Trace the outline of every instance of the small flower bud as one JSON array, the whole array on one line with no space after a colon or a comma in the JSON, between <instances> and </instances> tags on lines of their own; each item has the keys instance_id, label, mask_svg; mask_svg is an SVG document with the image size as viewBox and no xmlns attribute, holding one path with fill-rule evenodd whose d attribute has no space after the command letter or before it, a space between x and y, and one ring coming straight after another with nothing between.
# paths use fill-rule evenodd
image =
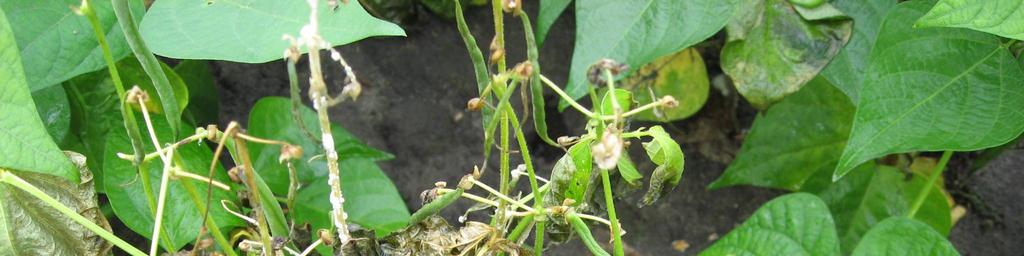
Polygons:
<instances>
[{"instance_id":1,"label":"small flower bud","mask_svg":"<svg viewBox=\"0 0 1024 256\"><path fill-rule=\"evenodd\" d=\"M217 137L218 129L217 125L213 124L211 124L206 126L207 134L206 139L212 142L212 141L216 141Z\"/></svg>"},{"instance_id":2,"label":"small flower bud","mask_svg":"<svg viewBox=\"0 0 1024 256\"><path fill-rule=\"evenodd\" d=\"M604 86L607 82L605 79L604 71L609 70L613 76L616 76L627 71L628 71L628 65L621 63L615 61L610 59L602 59L597 62L589 67L587 71L587 77L588 81L593 85L598 86Z\"/></svg>"},{"instance_id":3,"label":"small flower bud","mask_svg":"<svg viewBox=\"0 0 1024 256\"><path fill-rule=\"evenodd\" d=\"M557 138L557 142L560 146L564 147L568 147L574 144L580 139L576 136L570 136L572 137L566 136L562 136Z\"/></svg>"},{"instance_id":4,"label":"small flower bud","mask_svg":"<svg viewBox=\"0 0 1024 256\"><path fill-rule=\"evenodd\" d=\"M502 7L503 11L507 13L511 13L515 15L517 15L521 12L522 8L522 1L520 0L503 0Z\"/></svg>"},{"instance_id":5,"label":"small flower bud","mask_svg":"<svg viewBox=\"0 0 1024 256\"><path fill-rule=\"evenodd\" d=\"M673 96L667 95L660 100L665 108L674 108L679 106L679 103Z\"/></svg>"},{"instance_id":6,"label":"small flower bud","mask_svg":"<svg viewBox=\"0 0 1024 256\"><path fill-rule=\"evenodd\" d=\"M503 47L497 41L498 37L494 37L491 42L490 47L491 54L489 59L492 64L497 62L505 56L505 51Z\"/></svg>"},{"instance_id":7,"label":"small flower bud","mask_svg":"<svg viewBox=\"0 0 1024 256\"><path fill-rule=\"evenodd\" d=\"M434 184L436 188L445 188L447 185L448 184L444 181L437 181L439 182L435 182L435 184Z\"/></svg>"},{"instance_id":8,"label":"small flower bud","mask_svg":"<svg viewBox=\"0 0 1024 256\"><path fill-rule=\"evenodd\" d=\"M460 188L465 189L463 190L468 190L472 189L474 185L473 181L474 179L472 174L468 175L466 175L459 181L458 186Z\"/></svg>"},{"instance_id":9,"label":"small flower bud","mask_svg":"<svg viewBox=\"0 0 1024 256\"><path fill-rule=\"evenodd\" d=\"M532 75L533 71L533 67L532 63L528 62L521 62L514 67L513 71L517 74L522 78L525 79L529 79Z\"/></svg>"},{"instance_id":10,"label":"small flower bud","mask_svg":"<svg viewBox=\"0 0 1024 256\"><path fill-rule=\"evenodd\" d=\"M478 111L482 109L484 104L482 100L478 97L470 99L467 103L467 110L472 111Z\"/></svg>"},{"instance_id":11,"label":"small flower bud","mask_svg":"<svg viewBox=\"0 0 1024 256\"><path fill-rule=\"evenodd\" d=\"M563 206L571 206L577 202L575 200L570 198L567 198L563 200L562 205Z\"/></svg>"},{"instance_id":12,"label":"small flower bud","mask_svg":"<svg viewBox=\"0 0 1024 256\"><path fill-rule=\"evenodd\" d=\"M326 245L330 246L334 244L335 240L332 234L329 230L325 229L319 229L318 231L319 237L323 244Z\"/></svg>"},{"instance_id":13,"label":"small flower bud","mask_svg":"<svg viewBox=\"0 0 1024 256\"><path fill-rule=\"evenodd\" d=\"M126 93L126 97L125 102L132 104L143 104L149 100L148 94L138 86L136 85L129 89Z\"/></svg>"},{"instance_id":14,"label":"small flower bud","mask_svg":"<svg viewBox=\"0 0 1024 256\"><path fill-rule=\"evenodd\" d=\"M472 174L472 178L476 180L479 180L482 176L482 171L478 166L474 166L474 170Z\"/></svg>"},{"instance_id":15,"label":"small flower bud","mask_svg":"<svg viewBox=\"0 0 1024 256\"><path fill-rule=\"evenodd\" d=\"M591 146L593 157L599 168L604 170L608 170L616 167L618 161L621 155L623 147L623 142L622 138L618 136L619 135L608 130L605 130L601 141Z\"/></svg>"},{"instance_id":16,"label":"small flower bud","mask_svg":"<svg viewBox=\"0 0 1024 256\"><path fill-rule=\"evenodd\" d=\"M241 170L241 166L235 166L228 171L228 175L231 181L235 182L240 184L243 183L244 175Z\"/></svg>"},{"instance_id":17,"label":"small flower bud","mask_svg":"<svg viewBox=\"0 0 1024 256\"><path fill-rule=\"evenodd\" d=\"M352 82L343 87L342 91L342 95L350 97L353 100L357 100L358 97L361 93L361 84L357 82Z\"/></svg>"},{"instance_id":18,"label":"small flower bud","mask_svg":"<svg viewBox=\"0 0 1024 256\"><path fill-rule=\"evenodd\" d=\"M290 160L296 159L300 159L303 154L303 149L298 146L288 144L284 144L281 148L281 152L279 158L279 163L283 163Z\"/></svg>"}]
</instances>

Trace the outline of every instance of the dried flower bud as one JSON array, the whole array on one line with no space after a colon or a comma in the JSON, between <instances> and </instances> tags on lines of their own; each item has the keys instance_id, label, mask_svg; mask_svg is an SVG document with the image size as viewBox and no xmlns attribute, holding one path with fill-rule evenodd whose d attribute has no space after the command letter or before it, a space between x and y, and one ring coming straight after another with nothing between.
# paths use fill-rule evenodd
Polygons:
<instances>
[{"instance_id":1,"label":"dried flower bud","mask_svg":"<svg viewBox=\"0 0 1024 256\"><path fill-rule=\"evenodd\" d=\"M318 231L319 237L323 244L326 245L330 246L334 244L335 240L332 234L329 230L325 229L319 229Z\"/></svg>"},{"instance_id":2,"label":"dried flower bud","mask_svg":"<svg viewBox=\"0 0 1024 256\"><path fill-rule=\"evenodd\" d=\"M445 188L447 185L448 184L444 181L437 181L439 182L435 182L435 184L434 184L436 188Z\"/></svg>"},{"instance_id":3,"label":"dried flower bud","mask_svg":"<svg viewBox=\"0 0 1024 256\"><path fill-rule=\"evenodd\" d=\"M562 205L563 206L571 206L577 202L575 200L570 198L567 198L563 200Z\"/></svg>"},{"instance_id":4,"label":"dried flower bud","mask_svg":"<svg viewBox=\"0 0 1024 256\"><path fill-rule=\"evenodd\" d=\"M507 13L511 13L514 15L518 15L521 13L522 9L522 0L503 0L502 7L503 11Z\"/></svg>"},{"instance_id":5,"label":"dried flower bud","mask_svg":"<svg viewBox=\"0 0 1024 256\"><path fill-rule=\"evenodd\" d=\"M241 166L235 166L228 171L228 175L230 179L234 182L239 184L243 183L244 178L244 174L242 173Z\"/></svg>"},{"instance_id":6,"label":"dried flower bud","mask_svg":"<svg viewBox=\"0 0 1024 256\"><path fill-rule=\"evenodd\" d=\"M522 62L518 64L514 67L513 71L523 79L529 79L532 75L533 71L533 67L532 63L527 61L528 62Z\"/></svg>"},{"instance_id":7,"label":"dried flower bud","mask_svg":"<svg viewBox=\"0 0 1024 256\"><path fill-rule=\"evenodd\" d=\"M357 82L350 82L352 83L347 83L347 85L343 87L342 91L342 95L350 97L353 100L357 100L358 97L361 93L361 84Z\"/></svg>"},{"instance_id":8,"label":"dried flower bud","mask_svg":"<svg viewBox=\"0 0 1024 256\"><path fill-rule=\"evenodd\" d=\"M562 147L568 147L578 142L579 138L580 137L574 136L561 136L556 139L557 143Z\"/></svg>"},{"instance_id":9,"label":"dried flower bud","mask_svg":"<svg viewBox=\"0 0 1024 256\"><path fill-rule=\"evenodd\" d=\"M474 170L472 174L472 178L476 180L479 180L482 176L482 171L479 167L475 165L474 168Z\"/></svg>"},{"instance_id":10,"label":"dried flower bud","mask_svg":"<svg viewBox=\"0 0 1024 256\"><path fill-rule=\"evenodd\" d=\"M616 167L618 161L621 155L623 147L623 139L617 135L619 134L614 133L609 130L605 130L601 141L591 146L593 157L599 168L604 170L608 170Z\"/></svg>"},{"instance_id":11,"label":"dried flower bud","mask_svg":"<svg viewBox=\"0 0 1024 256\"><path fill-rule=\"evenodd\" d=\"M489 59L491 64L496 63L500 60L505 57L505 51L503 47L499 44L497 40L499 38L495 37L491 40L490 49L489 47L491 54Z\"/></svg>"},{"instance_id":12,"label":"dried flower bud","mask_svg":"<svg viewBox=\"0 0 1024 256\"><path fill-rule=\"evenodd\" d=\"M484 104L482 100L478 97L470 99L467 103L467 110L472 111L478 111L482 109Z\"/></svg>"},{"instance_id":13,"label":"dried flower bud","mask_svg":"<svg viewBox=\"0 0 1024 256\"><path fill-rule=\"evenodd\" d=\"M206 129L207 133L206 139L210 141L216 141L217 139L218 129L217 125L213 124L209 124L211 125L207 125Z\"/></svg>"},{"instance_id":14,"label":"dried flower bud","mask_svg":"<svg viewBox=\"0 0 1024 256\"><path fill-rule=\"evenodd\" d=\"M610 71L613 76L616 76L627 71L628 71L628 65L621 63L615 61L610 59L602 59L597 62L589 67L587 71L587 77L588 81L593 85L598 86L604 86L607 82L604 76L604 71L606 70Z\"/></svg>"},{"instance_id":15,"label":"dried flower bud","mask_svg":"<svg viewBox=\"0 0 1024 256\"><path fill-rule=\"evenodd\" d=\"M473 182L474 178L472 174L468 175L466 175L459 181L458 186L458 187L463 189L465 190L469 190L473 188L474 184Z\"/></svg>"},{"instance_id":16,"label":"dried flower bud","mask_svg":"<svg viewBox=\"0 0 1024 256\"><path fill-rule=\"evenodd\" d=\"M660 100L665 108L674 108L679 106L679 103L673 96L667 95Z\"/></svg>"},{"instance_id":17,"label":"dried flower bud","mask_svg":"<svg viewBox=\"0 0 1024 256\"><path fill-rule=\"evenodd\" d=\"M214 243L212 239L208 238L205 238L198 241L193 248L193 250L202 250L211 247Z\"/></svg>"},{"instance_id":18,"label":"dried flower bud","mask_svg":"<svg viewBox=\"0 0 1024 256\"><path fill-rule=\"evenodd\" d=\"M149 100L148 94L137 85L136 85L129 89L126 93L126 97L125 102L132 104L143 104Z\"/></svg>"},{"instance_id":19,"label":"dried flower bud","mask_svg":"<svg viewBox=\"0 0 1024 256\"><path fill-rule=\"evenodd\" d=\"M296 159L300 159L303 154L303 149L297 145L284 144L281 148L281 152L279 158L279 163L283 163L290 160Z\"/></svg>"}]
</instances>

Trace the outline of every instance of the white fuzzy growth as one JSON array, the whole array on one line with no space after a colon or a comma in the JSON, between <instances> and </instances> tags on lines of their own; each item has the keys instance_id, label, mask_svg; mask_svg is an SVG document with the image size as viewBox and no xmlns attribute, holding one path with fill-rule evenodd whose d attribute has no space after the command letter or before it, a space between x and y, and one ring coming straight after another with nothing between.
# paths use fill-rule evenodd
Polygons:
<instances>
[{"instance_id":1,"label":"white fuzzy growth","mask_svg":"<svg viewBox=\"0 0 1024 256\"><path fill-rule=\"evenodd\" d=\"M328 133L323 133L322 136L322 140L323 146L328 155L329 159L337 159L337 155L336 151L332 134Z\"/></svg>"}]
</instances>

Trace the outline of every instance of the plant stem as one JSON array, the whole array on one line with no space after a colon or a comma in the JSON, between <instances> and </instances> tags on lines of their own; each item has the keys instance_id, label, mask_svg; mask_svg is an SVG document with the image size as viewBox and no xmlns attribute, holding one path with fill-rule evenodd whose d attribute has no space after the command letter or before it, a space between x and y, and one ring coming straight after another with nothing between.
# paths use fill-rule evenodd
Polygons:
<instances>
[{"instance_id":1,"label":"plant stem","mask_svg":"<svg viewBox=\"0 0 1024 256\"><path fill-rule=\"evenodd\" d=\"M248 149L243 139L234 136L234 145L238 154L236 159L238 168L242 168L245 178L245 183L249 192L249 201L252 208L252 212L255 216L257 221L257 225L264 255L271 255L270 253L273 249L268 228L265 211L260 207L267 207L262 205L261 200L262 196L256 183L256 174L252 167L252 163Z\"/></svg>"},{"instance_id":2,"label":"plant stem","mask_svg":"<svg viewBox=\"0 0 1024 256\"><path fill-rule=\"evenodd\" d=\"M165 117L171 129L173 138L177 138L179 132L181 128L181 110L178 105L174 92L160 62L155 57L146 45L138 28L130 8L128 0L112 0L114 12L121 27L127 42L136 57L151 80L155 89L161 100Z\"/></svg>"},{"instance_id":3,"label":"plant stem","mask_svg":"<svg viewBox=\"0 0 1024 256\"><path fill-rule=\"evenodd\" d=\"M296 63L289 58L287 61L287 67L289 80L290 96L292 105L291 112L293 121L300 129L306 137L315 142L320 143L320 139L316 137L314 133L309 130L301 116L301 109L303 106L301 101L300 90L298 82L296 67Z\"/></svg>"},{"instance_id":4,"label":"plant stem","mask_svg":"<svg viewBox=\"0 0 1024 256\"><path fill-rule=\"evenodd\" d=\"M613 239L614 255L619 256L624 256L624 250L621 237L621 228L619 224L615 210L609 176L609 170L601 170L602 183L604 192L605 201L607 205L609 217L611 224L611 231Z\"/></svg>"},{"instance_id":5,"label":"plant stem","mask_svg":"<svg viewBox=\"0 0 1024 256\"><path fill-rule=\"evenodd\" d=\"M110 242L127 253L134 256L145 256L146 254L93 222L51 197L33 185L6 170L0 169L0 180L22 190L39 199L49 206L54 208L64 215L76 222L84 226L89 230Z\"/></svg>"},{"instance_id":6,"label":"plant stem","mask_svg":"<svg viewBox=\"0 0 1024 256\"><path fill-rule=\"evenodd\" d=\"M238 255L234 251L232 245L228 242L216 223L214 219L208 219L205 223L205 225L211 235L221 248L223 252L229 256L234 256ZM179 180L180 184L184 187L186 191L189 195L200 215L206 212L208 205L204 205L197 190L190 181L184 180ZM208 190L208 194L213 192Z\"/></svg>"},{"instance_id":7,"label":"plant stem","mask_svg":"<svg viewBox=\"0 0 1024 256\"><path fill-rule=\"evenodd\" d=\"M945 168L949 161L952 155L953 151L946 150L948 151L944 151L938 163L935 168L930 174L925 185L921 189L914 201L910 210L906 216L910 218L913 218L923 204L929 193L933 188L938 178L944 172Z\"/></svg>"},{"instance_id":8,"label":"plant stem","mask_svg":"<svg viewBox=\"0 0 1024 256\"><path fill-rule=\"evenodd\" d=\"M505 47L504 34L503 27L504 29L503 20L504 14L502 8L502 4L503 0L492 0L492 11L494 22L495 32L495 36L494 41L500 50L504 51ZM499 73L506 71L506 59L503 54L501 57L497 59L497 70Z\"/></svg>"},{"instance_id":9,"label":"plant stem","mask_svg":"<svg viewBox=\"0 0 1024 256\"><path fill-rule=\"evenodd\" d=\"M146 98L136 94L137 101L143 115L146 126L150 136L151 141L159 154L163 162L160 187L156 208L154 228L150 250L150 255L155 256L158 248L158 239L162 231L162 219L164 208L166 205L166 198L169 185L170 176L174 172L172 160L175 152L173 147L165 151L159 142L158 138L155 131L146 106L144 100Z\"/></svg>"},{"instance_id":10,"label":"plant stem","mask_svg":"<svg viewBox=\"0 0 1024 256\"><path fill-rule=\"evenodd\" d=\"M501 142L499 193L497 194L505 195L509 195L510 179L510 158L509 117L507 113L499 109L495 114L500 116L500 138ZM504 226L504 222L506 217L505 213L507 203L501 201L497 209L493 224L499 227ZM511 94L510 90L506 90L502 93L502 97L507 94Z\"/></svg>"},{"instance_id":11,"label":"plant stem","mask_svg":"<svg viewBox=\"0 0 1024 256\"><path fill-rule=\"evenodd\" d=\"M529 151L529 146L526 141L521 127L517 125L514 129L516 133L516 137L519 144L519 149L528 173L532 192L536 194L536 198L543 198L543 191L539 189L539 185L536 176ZM537 224L534 251L534 255L542 255L544 239L544 227L546 220L546 216L542 204L542 200L534 200L535 215L535 220ZM509 118L513 124L519 124L514 111L509 104L505 108L505 113Z\"/></svg>"},{"instance_id":12,"label":"plant stem","mask_svg":"<svg viewBox=\"0 0 1024 256\"><path fill-rule=\"evenodd\" d=\"M589 117L593 117L595 114L581 105L574 99L571 97L559 87L546 77L540 74L541 81L550 88L564 100L565 100L574 108L578 111Z\"/></svg>"}]
</instances>

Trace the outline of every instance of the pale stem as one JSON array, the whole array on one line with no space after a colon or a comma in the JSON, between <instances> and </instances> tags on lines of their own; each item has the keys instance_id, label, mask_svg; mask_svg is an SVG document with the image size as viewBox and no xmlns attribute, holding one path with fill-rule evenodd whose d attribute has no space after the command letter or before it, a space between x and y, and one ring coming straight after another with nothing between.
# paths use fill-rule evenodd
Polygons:
<instances>
[{"instance_id":1,"label":"pale stem","mask_svg":"<svg viewBox=\"0 0 1024 256\"><path fill-rule=\"evenodd\" d=\"M152 142L156 148L164 164L161 179L160 191L158 195L157 208L155 215L155 220L151 246L150 247L150 255L153 256L157 255L163 213L165 206L168 187L171 174L174 172L172 165L172 159L174 152L173 147L169 148L166 153L160 144L155 131L145 103L145 98L136 93L136 99L143 115L146 126Z\"/></svg>"}]
</instances>

